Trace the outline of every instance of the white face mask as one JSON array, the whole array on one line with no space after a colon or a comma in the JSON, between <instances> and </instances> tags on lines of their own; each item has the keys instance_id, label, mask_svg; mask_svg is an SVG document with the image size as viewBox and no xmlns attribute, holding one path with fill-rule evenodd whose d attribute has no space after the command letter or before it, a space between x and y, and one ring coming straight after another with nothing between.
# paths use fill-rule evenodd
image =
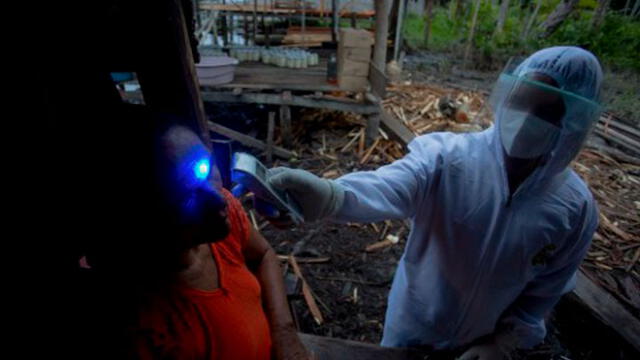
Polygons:
<instances>
[{"instance_id":1,"label":"white face mask","mask_svg":"<svg viewBox=\"0 0 640 360\"><path fill-rule=\"evenodd\" d=\"M505 109L500 120L500 134L503 146L506 152L510 157L528 159L538 157L551 151L560 132L560 128L525 111L521 111Z\"/></svg>"}]
</instances>

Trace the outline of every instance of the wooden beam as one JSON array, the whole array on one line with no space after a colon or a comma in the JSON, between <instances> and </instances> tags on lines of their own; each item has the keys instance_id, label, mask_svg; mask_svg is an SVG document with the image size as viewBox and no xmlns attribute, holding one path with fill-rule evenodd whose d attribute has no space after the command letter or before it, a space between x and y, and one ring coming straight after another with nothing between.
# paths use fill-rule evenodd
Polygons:
<instances>
[{"instance_id":1,"label":"wooden beam","mask_svg":"<svg viewBox=\"0 0 640 360\"><path fill-rule=\"evenodd\" d=\"M246 146L252 147L264 151L267 149L267 144L261 141L250 136L236 131L223 126L212 122L208 122L208 126L209 130L215 132L231 139L239 142ZM294 157L297 155L293 152L278 146L273 146L273 154L280 157L285 159L289 159Z\"/></svg>"},{"instance_id":2,"label":"wooden beam","mask_svg":"<svg viewBox=\"0 0 640 360\"><path fill-rule=\"evenodd\" d=\"M351 112L361 114L371 114L379 112L379 108L374 105L364 103L322 98L313 98L293 95L288 99L277 94L255 93L244 93L236 95L226 92L222 92L205 91L202 96L205 102L245 103L256 104L283 105L333 110Z\"/></svg>"},{"instance_id":3,"label":"wooden beam","mask_svg":"<svg viewBox=\"0 0 640 360\"><path fill-rule=\"evenodd\" d=\"M640 321L636 318L607 291L594 284L582 271L578 271L576 287L571 294L577 301L587 307L591 314L606 327L611 329L637 350L640 351Z\"/></svg>"},{"instance_id":4,"label":"wooden beam","mask_svg":"<svg viewBox=\"0 0 640 360\"><path fill-rule=\"evenodd\" d=\"M380 110L378 105L346 100L339 100L334 98L310 97L292 95L289 99L283 97L277 94L255 93L242 93L241 88L235 88L233 92L222 91L218 92L210 91L204 91L201 96L205 102L241 103L254 104L283 105L333 110L357 113L365 115L378 113ZM134 100L142 100L141 92L125 92L124 99L129 101Z\"/></svg>"},{"instance_id":5,"label":"wooden beam","mask_svg":"<svg viewBox=\"0 0 640 360\"><path fill-rule=\"evenodd\" d=\"M372 344L360 342L299 333L300 339L309 350L314 354L315 358L321 360L325 359L340 360L366 359L387 360L422 360L427 358L428 352L423 350L383 347Z\"/></svg>"},{"instance_id":6,"label":"wooden beam","mask_svg":"<svg viewBox=\"0 0 640 360\"><path fill-rule=\"evenodd\" d=\"M337 43L338 39L339 16L338 8L339 0L332 0L332 42Z\"/></svg>"},{"instance_id":7,"label":"wooden beam","mask_svg":"<svg viewBox=\"0 0 640 360\"><path fill-rule=\"evenodd\" d=\"M279 113L280 113L280 133L282 137L283 143L287 146L291 146L293 139L292 140L291 110L288 105L281 105Z\"/></svg>"},{"instance_id":8,"label":"wooden beam","mask_svg":"<svg viewBox=\"0 0 640 360\"><path fill-rule=\"evenodd\" d=\"M312 83L304 84L273 84L261 82L249 83L239 83L234 81L234 82L227 84L213 86L213 88L239 88L259 90L274 90L279 91L283 90L302 91L327 91L325 92L339 91L340 89L337 85Z\"/></svg>"},{"instance_id":9,"label":"wooden beam","mask_svg":"<svg viewBox=\"0 0 640 360\"><path fill-rule=\"evenodd\" d=\"M274 139L273 139L275 124L275 112L269 112L268 118L268 122L267 141L266 155L267 165L271 165L272 161L273 149L273 145Z\"/></svg>"},{"instance_id":10,"label":"wooden beam","mask_svg":"<svg viewBox=\"0 0 640 360\"><path fill-rule=\"evenodd\" d=\"M382 108L381 113L381 122L380 124L383 130L384 130L388 133L390 137L399 142L405 147L417 136L397 119L384 110Z\"/></svg>"},{"instance_id":11,"label":"wooden beam","mask_svg":"<svg viewBox=\"0 0 640 360\"><path fill-rule=\"evenodd\" d=\"M368 78L371 86L371 91L377 96L382 99L386 98L386 92L388 80L384 72L380 69L372 62L370 62L370 69Z\"/></svg>"}]
</instances>

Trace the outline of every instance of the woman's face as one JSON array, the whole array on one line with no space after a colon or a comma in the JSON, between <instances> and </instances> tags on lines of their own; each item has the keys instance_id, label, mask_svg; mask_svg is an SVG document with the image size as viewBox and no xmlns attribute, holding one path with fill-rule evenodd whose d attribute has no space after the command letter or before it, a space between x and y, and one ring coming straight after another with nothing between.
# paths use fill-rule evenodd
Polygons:
<instances>
[{"instance_id":1,"label":"woman's face","mask_svg":"<svg viewBox=\"0 0 640 360\"><path fill-rule=\"evenodd\" d=\"M160 176L166 176L165 189L167 195L172 199L171 203L177 208L176 216L180 217L179 226L181 230L179 237L184 246L190 247L201 244L221 240L228 234L228 229L225 198L222 193L222 181L214 160L209 150L195 133L186 127L175 126L168 129L162 138L163 166Z\"/></svg>"}]
</instances>

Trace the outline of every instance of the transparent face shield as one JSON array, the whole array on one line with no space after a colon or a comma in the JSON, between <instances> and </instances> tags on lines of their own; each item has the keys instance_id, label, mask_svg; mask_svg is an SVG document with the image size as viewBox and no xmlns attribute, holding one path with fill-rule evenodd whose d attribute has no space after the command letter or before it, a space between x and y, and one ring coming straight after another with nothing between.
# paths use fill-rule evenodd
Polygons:
<instances>
[{"instance_id":1,"label":"transparent face shield","mask_svg":"<svg viewBox=\"0 0 640 360\"><path fill-rule=\"evenodd\" d=\"M501 142L505 153L512 158L531 159L548 154L557 147L561 150L558 144L560 139L570 137L574 139L570 145L580 147L591 130L601 111L601 106L596 102L564 90L554 86L555 82L549 77L542 74L532 73L522 76L515 76L504 72L499 78L490 98L489 103L494 113Z\"/></svg>"}]
</instances>

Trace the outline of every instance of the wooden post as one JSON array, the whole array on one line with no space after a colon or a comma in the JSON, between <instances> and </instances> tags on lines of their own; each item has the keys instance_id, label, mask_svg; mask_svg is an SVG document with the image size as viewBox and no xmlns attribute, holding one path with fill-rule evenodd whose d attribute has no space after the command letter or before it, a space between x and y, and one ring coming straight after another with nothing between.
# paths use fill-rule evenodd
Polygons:
<instances>
[{"instance_id":1,"label":"wooden post","mask_svg":"<svg viewBox=\"0 0 640 360\"><path fill-rule=\"evenodd\" d=\"M256 45L257 27L257 0L254 0L253 13L252 19L253 27L252 41L254 46Z\"/></svg>"},{"instance_id":2,"label":"wooden post","mask_svg":"<svg viewBox=\"0 0 640 360\"><path fill-rule=\"evenodd\" d=\"M390 0L379 0L374 2L376 20L376 25L375 42L373 58L373 63L383 72L386 66L387 48L388 22L388 18L387 14L389 8Z\"/></svg>"},{"instance_id":3,"label":"wooden post","mask_svg":"<svg viewBox=\"0 0 640 360\"><path fill-rule=\"evenodd\" d=\"M379 131L381 116L378 112L374 114L365 115L366 119L365 142L367 147L371 145L379 133Z\"/></svg>"},{"instance_id":4,"label":"wooden post","mask_svg":"<svg viewBox=\"0 0 640 360\"><path fill-rule=\"evenodd\" d=\"M339 18L338 14L339 0L332 0L332 42L336 43L338 40L338 36Z\"/></svg>"},{"instance_id":5,"label":"wooden post","mask_svg":"<svg viewBox=\"0 0 640 360\"><path fill-rule=\"evenodd\" d=\"M400 2L399 4L398 15L396 23L395 37L394 48L394 52L393 59L397 62L398 58L402 42L402 31L404 18L405 6L406 0L399 0Z\"/></svg>"},{"instance_id":6,"label":"wooden post","mask_svg":"<svg viewBox=\"0 0 640 360\"><path fill-rule=\"evenodd\" d=\"M291 117L291 111L289 105L281 105L280 108L280 130L284 145L289 147L292 143Z\"/></svg>"},{"instance_id":7,"label":"wooden post","mask_svg":"<svg viewBox=\"0 0 640 360\"><path fill-rule=\"evenodd\" d=\"M218 26L217 28L218 12L216 11L212 11L213 21L212 25L213 39L213 43L214 47L217 47L218 45Z\"/></svg>"},{"instance_id":8,"label":"wooden post","mask_svg":"<svg viewBox=\"0 0 640 360\"><path fill-rule=\"evenodd\" d=\"M234 42L233 36L234 24L234 16L232 15L230 15L227 17L228 21L228 30L225 34L225 38L226 36L228 38L226 42L226 44L233 44Z\"/></svg>"},{"instance_id":9,"label":"wooden post","mask_svg":"<svg viewBox=\"0 0 640 360\"><path fill-rule=\"evenodd\" d=\"M481 4L482 0L476 0L472 22L471 28L469 34L467 45L464 53L463 64L463 68L467 68L467 62L469 58L473 42L473 40L477 23L477 18Z\"/></svg>"},{"instance_id":10,"label":"wooden post","mask_svg":"<svg viewBox=\"0 0 640 360\"><path fill-rule=\"evenodd\" d=\"M202 25L200 17L200 2L199 0L195 0L193 1L194 11L194 15L197 27L199 28Z\"/></svg>"},{"instance_id":11,"label":"wooden post","mask_svg":"<svg viewBox=\"0 0 640 360\"><path fill-rule=\"evenodd\" d=\"M263 5L263 9L261 19L262 26L262 30L264 35L264 43L266 47L269 47L270 43L269 32L267 29L265 18L266 11L267 9L266 4L266 0L265 1Z\"/></svg>"},{"instance_id":12,"label":"wooden post","mask_svg":"<svg viewBox=\"0 0 640 360\"><path fill-rule=\"evenodd\" d=\"M163 16L158 16L159 23L157 28L162 30L154 32L152 39L144 44L147 49L140 52L145 55L140 61L140 65L137 73L146 104L156 112L178 115L185 125L200 133L201 138L206 145L210 146L208 127L194 65L194 56L190 42L183 10L179 0L173 0L160 3L165 6L161 11Z\"/></svg>"},{"instance_id":13,"label":"wooden post","mask_svg":"<svg viewBox=\"0 0 640 360\"><path fill-rule=\"evenodd\" d=\"M300 0L301 6L302 6L301 17L301 23L302 39L302 43L306 45L306 4L304 0Z\"/></svg>"},{"instance_id":14,"label":"wooden post","mask_svg":"<svg viewBox=\"0 0 640 360\"><path fill-rule=\"evenodd\" d=\"M248 20L247 22L248 17L247 17L246 13L243 13L243 21L244 35L244 44L245 46L248 45L249 41L249 37Z\"/></svg>"},{"instance_id":15,"label":"wooden post","mask_svg":"<svg viewBox=\"0 0 640 360\"><path fill-rule=\"evenodd\" d=\"M222 39L223 45L226 46L229 44L229 40L228 35L230 25L229 16L226 14L221 16L221 21ZM222 0L222 1L223 6L226 2L226 0Z\"/></svg>"},{"instance_id":16,"label":"wooden post","mask_svg":"<svg viewBox=\"0 0 640 360\"><path fill-rule=\"evenodd\" d=\"M273 141L275 122L275 112L269 112L268 118L268 122L267 141L266 155L267 165L271 165L272 161L273 151Z\"/></svg>"}]
</instances>

